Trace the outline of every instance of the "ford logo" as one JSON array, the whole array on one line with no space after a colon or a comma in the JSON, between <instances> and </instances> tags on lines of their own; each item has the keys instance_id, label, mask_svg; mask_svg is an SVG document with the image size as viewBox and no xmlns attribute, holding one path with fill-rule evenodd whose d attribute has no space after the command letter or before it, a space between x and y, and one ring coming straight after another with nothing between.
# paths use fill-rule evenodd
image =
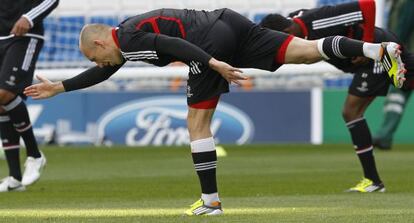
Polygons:
<instances>
[{"instance_id":1,"label":"ford logo","mask_svg":"<svg viewBox=\"0 0 414 223\"><path fill-rule=\"evenodd\" d=\"M162 97L152 97L134 101L127 102L116 107L103 114L98 121L98 138L107 142L117 144L125 144L131 146L162 145L185 145L189 144L189 136L186 123L187 111L186 99L178 96L166 96ZM243 112L237 108L224 102L220 102L215 112L211 126L211 129L217 143L240 144L249 143L253 137L254 131L254 127L250 118Z\"/></svg>"}]
</instances>

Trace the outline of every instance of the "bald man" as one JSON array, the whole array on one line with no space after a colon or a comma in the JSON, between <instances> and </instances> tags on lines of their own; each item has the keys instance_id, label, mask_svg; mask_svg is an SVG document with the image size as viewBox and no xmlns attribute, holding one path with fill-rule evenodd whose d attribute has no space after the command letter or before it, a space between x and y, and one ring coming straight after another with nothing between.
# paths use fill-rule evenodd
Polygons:
<instances>
[{"instance_id":1,"label":"bald man","mask_svg":"<svg viewBox=\"0 0 414 223\"><path fill-rule=\"evenodd\" d=\"M161 67L175 61L181 61L189 65L189 76L187 90L188 116L187 121L190 138L190 144L194 166L199 178L201 189L201 198L193 204L186 214L191 215L215 215L223 213L216 182L216 173L217 159L214 140L210 128L211 120L221 94L229 92L229 83L233 82L237 84L246 78L238 68L256 68L270 71L274 71L286 63L313 63L326 58L365 56L391 65L396 70L389 69L391 74L396 76L400 84L405 80L402 74L404 67L400 62L398 45L394 43L384 44L371 44L353 40L343 37L330 37L316 41L310 41L262 28L239 14L229 9L221 9L213 11L177 10L173 9L160 9L129 18L115 28L99 24L88 25L83 28L80 35L80 49L87 58L98 65L89 69L73 78L53 83L39 76L41 83L26 88L25 93L35 99L47 98L62 92L85 88L104 81L117 71L127 61L144 61Z\"/></svg>"}]
</instances>

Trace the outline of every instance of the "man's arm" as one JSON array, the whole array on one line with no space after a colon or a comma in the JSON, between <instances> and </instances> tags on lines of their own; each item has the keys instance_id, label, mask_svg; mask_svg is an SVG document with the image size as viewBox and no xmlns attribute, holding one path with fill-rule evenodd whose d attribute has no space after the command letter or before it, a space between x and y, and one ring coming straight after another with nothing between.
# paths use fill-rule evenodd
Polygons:
<instances>
[{"instance_id":1,"label":"man's arm","mask_svg":"<svg viewBox=\"0 0 414 223\"><path fill-rule=\"evenodd\" d=\"M217 60L203 50L197 46L189 42L179 38L174 38L163 35L157 35L156 42L156 50L161 53L173 56L173 57L185 62L193 61L197 61L202 63L208 66L222 75L229 83L233 82L240 85L240 80L245 80L248 78L241 75L242 71L240 69L232 67L232 66L224 62Z\"/></svg>"},{"instance_id":2,"label":"man's arm","mask_svg":"<svg viewBox=\"0 0 414 223\"><path fill-rule=\"evenodd\" d=\"M207 53L203 50L197 46L189 42L179 38L170 37L165 35L156 35L155 42L155 47L157 52L163 54L169 55L179 60L184 62L197 61L207 65L209 64L209 60L213 57Z\"/></svg>"},{"instance_id":3,"label":"man's arm","mask_svg":"<svg viewBox=\"0 0 414 223\"><path fill-rule=\"evenodd\" d=\"M35 84L25 88L24 93L25 95L30 96L34 99L42 99L52 97L60 93L65 92L72 91L89 87L97 84L102 82L106 80L118 70L122 67L123 64L119 65L113 66L108 66L101 68L97 66L89 69L72 78L65 80L61 82L52 82L47 79L40 76L36 76L42 83Z\"/></svg>"},{"instance_id":4,"label":"man's arm","mask_svg":"<svg viewBox=\"0 0 414 223\"><path fill-rule=\"evenodd\" d=\"M10 33L15 35L18 36L22 36L26 34L34 25L42 21L53 9L57 7L59 0L44 0L39 4L28 12L22 15L19 20L17 20L12 29Z\"/></svg>"},{"instance_id":5,"label":"man's arm","mask_svg":"<svg viewBox=\"0 0 414 223\"><path fill-rule=\"evenodd\" d=\"M311 9L303 12L301 15L294 16L293 20L300 25L303 33L313 33L313 38L320 38L336 35L344 35L344 28L350 27L352 25L360 25L363 30L363 36L361 40L368 42L374 42L375 18L375 14L376 12L374 0L360 0L357 2L353 2Z\"/></svg>"},{"instance_id":6,"label":"man's arm","mask_svg":"<svg viewBox=\"0 0 414 223\"><path fill-rule=\"evenodd\" d=\"M29 22L32 28L36 23L37 23L42 21L52 10L56 8L59 2L59 0L43 0L40 4L33 8L28 12L25 13L22 17L26 18Z\"/></svg>"},{"instance_id":7,"label":"man's arm","mask_svg":"<svg viewBox=\"0 0 414 223\"><path fill-rule=\"evenodd\" d=\"M72 78L62 81L62 84L66 92L90 87L106 80L122 67L123 63L121 65L111 66L106 66L101 68L97 66L91 68L83 72Z\"/></svg>"},{"instance_id":8,"label":"man's arm","mask_svg":"<svg viewBox=\"0 0 414 223\"><path fill-rule=\"evenodd\" d=\"M141 52L155 51L157 55L162 55L169 56L176 60L188 63L191 61L196 61L208 66L222 75L229 83L233 82L237 84L240 84L239 80L245 80L247 77L242 76L240 70L224 62L215 59L201 48L185 40L161 34L149 33L138 30L137 32L125 34L126 38L119 41L124 43L124 52L138 53Z\"/></svg>"}]
</instances>

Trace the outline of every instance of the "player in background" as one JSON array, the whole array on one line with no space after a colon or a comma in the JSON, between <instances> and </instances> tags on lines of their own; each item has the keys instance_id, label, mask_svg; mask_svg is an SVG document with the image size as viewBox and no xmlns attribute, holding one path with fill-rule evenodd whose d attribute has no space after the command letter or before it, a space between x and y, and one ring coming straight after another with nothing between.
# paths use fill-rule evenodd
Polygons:
<instances>
[{"instance_id":1,"label":"player in background","mask_svg":"<svg viewBox=\"0 0 414 223\"><path fill-rule=\"evenodd\" d=\"M381 149L387 150L391 149L394 134L401 120L405 108L414 88L414 81L411 80L406 84L408 89L403 89L391 88L384 103L384 118L383 122L373 138L374 147ZM402 42L408 46L410 40L414 35L414 1L410 0L404 0L399 6L397 12L395 32Z\"/></svg>"},{"instance_id":2,"label":"player in background","mask_svg":"<svg viewBox=\"0 0 414 223\"><path fill-rule=\"evenodd\" d=\"M201 198L185 212L189 215L214 215L223 213L216 180L217 155L215 149L215 143L210 128L211 120L221 94L229 92L229 82L238 84L246 78L238 68L255 68L272 71L287 63L312 63L327 58L366 56L376 60L381 60L391 66L390 73L395 76L398 86L405 80L402 73L404 69L399 56L398 44L393 43L383 44L373 44L338 36L312 41L305 40L282 33L262 28L241 15L229 9L221 9L209 12L192 10L160 9L129 18L115 28L100 24L85 25L80 34L80 49L86 57L97 65L70 79L54 83L40 77L41 83L33 85L25 89L25 94L36 99L48 98L60 93L85 88L106 80L118 70L127 61L144 61L161 67L175 61L181 61L189 65L189 77L187 85L187 95L188 111L187 122L190 138L190 144L193 161L201 186Z\"/></svg>"},{"instance_id":3,"label":"player in background","mask_svg":"<svg viewBox=\"0 0 414 223\"><path fill-rule=\"evenodd\" d=\"M0 192L17 191L21 191L25 190L25 186L32 184L39 179L43 167L46 163L46 157L39 151L33 131L25 101L26 97L22 93L24 88L32 84L34 70L36 62L44 41L43 32L43 20L58 4L58 0L3 0L0 5L0 113L0 131L2 143L9 169L9 176L3 179L0 185ZM25 164L25 169L22 177L19 157L20 137L24 140L27 152L27 158Z\"/></svg>"},{"instance_id":4,"label":"player in background","mask_svg":"<svg viewBox=\"0 0 414 223\"><path fill-rule=\"evenodd\" d=\"M385 192L385 187L378 173L373 152L373 144L370 130L364 116L366 110L376 96L386 96L391 81L387 80L386 72L378 62L373 60L366 60L366 58L357 57L352 59L338 58L333 58L326 61L339 69L347 73L353 73L354 76L347 95L343 109L343 118L349 130L355 150L363 169L364 177L361 182L346 191L353 192ZM361 40L379 43L384 42L399 42L395 35L387 31L374 26L375 12L375 2L372 0L361 0L358 2L354 2L305 10L299 10L290 14L288 18L282 16L278 14L271 14L267 16L262 20L261 25L268 28L281 31L303 38L311 40L336 35L342 35ZM412 56L403 50L402 59L408 67L413 67L414 63Z\"/></svg>"}]
</instances>

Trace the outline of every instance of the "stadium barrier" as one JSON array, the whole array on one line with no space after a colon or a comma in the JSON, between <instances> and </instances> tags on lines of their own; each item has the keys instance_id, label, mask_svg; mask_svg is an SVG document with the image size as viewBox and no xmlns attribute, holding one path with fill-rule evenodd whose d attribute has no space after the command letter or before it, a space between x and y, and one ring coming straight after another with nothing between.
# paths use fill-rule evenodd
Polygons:
<instances>
[{"instance_id":1,"label":"stadium barrier","mask_svg":"<svg viewBox=\"0 0 414 223\"><path fill-rule=\"evenodd\" d=\"M168 92L76 92L64 94L48 100L28 101L30 112L36 136L45 143L70 144L102 144L106 145L121 144L132 146L161 145L184 145L189 143L188 132L186 128L187 107L185 93L173 93ZM229 95L223 95L213 119L211 128L217 142L223 144L272 143L313 143L318 144L322 142L321 125L321 92L319 88L312 90L290 90L246 92L234 92Z\"/></svg>"}]
</instances>

